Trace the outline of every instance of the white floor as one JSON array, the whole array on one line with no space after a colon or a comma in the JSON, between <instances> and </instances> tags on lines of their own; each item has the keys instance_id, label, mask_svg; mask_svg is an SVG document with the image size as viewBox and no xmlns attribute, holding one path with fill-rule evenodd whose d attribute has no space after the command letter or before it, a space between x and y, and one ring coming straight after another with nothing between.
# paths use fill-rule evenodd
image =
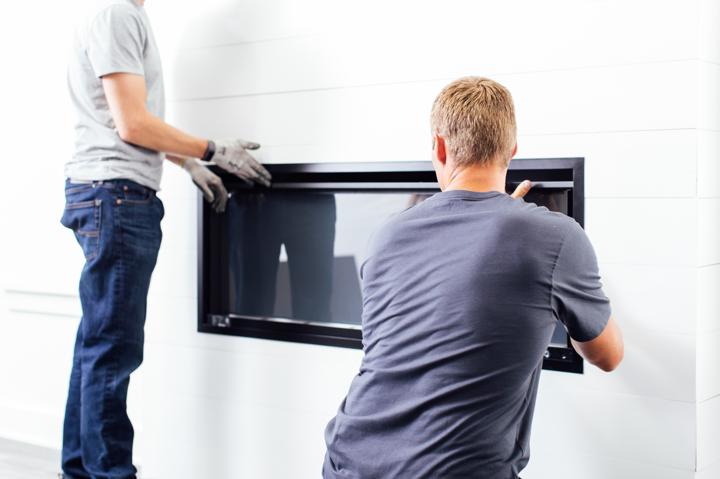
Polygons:
<instances>
[{"instance_id":1,"label":"white floor","mask_svg":"<svg viewBox=\"0 0 720 479\"><path fill-rule=\"evenodd\" d=\"M60 467L60 451L30 445L2 439L0 439L0 478L5 479L57 479L57 474Z\"/></svg>"}]
</instances>

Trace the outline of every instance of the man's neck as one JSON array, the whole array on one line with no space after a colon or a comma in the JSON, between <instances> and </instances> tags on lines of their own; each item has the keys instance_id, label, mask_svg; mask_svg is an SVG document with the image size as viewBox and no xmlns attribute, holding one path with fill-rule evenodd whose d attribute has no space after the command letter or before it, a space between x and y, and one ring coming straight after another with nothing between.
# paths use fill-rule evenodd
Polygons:
<instances>
[{"instance_id":1,"label":"man's neck","mask_svg":"<svg viewBox=\"0 0 720 479\"><path fill-rule=\"evenodd\" d=\"M494 166L485 166L483 167L467 167L453 172L444 190L444 191L461 190L480 192L490 192L492 191L505 192L506 175L507 169Z\"/></svg>"}]
</instances>

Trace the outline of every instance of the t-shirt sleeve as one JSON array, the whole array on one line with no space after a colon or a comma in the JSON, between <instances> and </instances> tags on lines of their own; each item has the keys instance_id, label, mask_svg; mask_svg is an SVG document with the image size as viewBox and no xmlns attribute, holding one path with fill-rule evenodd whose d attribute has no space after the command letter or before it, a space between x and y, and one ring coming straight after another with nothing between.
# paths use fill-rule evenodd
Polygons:
<instances>
[{"instance_id":1,"label":"t-shirt sleeve","mask_svg":"<svg viewBox=\"0 0 720 479\"><path fill-rule=\"evenodd\" d=\"M114 73L127 73L144 75L143 61L147 35L142 20L137 12L130 5L115 5L107 8L97 16L89 26L86 48L88 57L95 74L99 78Z\"/></svg>"},{"instance_id":2,"label":"t-shirt sleeve","mask_svg":"<svg viewBox=\"0 0 720 479\"><path fill-rule=\"evenodd\" d=\"M551 300L554 314L566 327L570 336L576 341L585 342L596 338L604 329L609 319L611 311L609 299L604 295L595 252L585 232L577 223L573 223L563 242L554 268Z\"/></svg>"}]
</instances>

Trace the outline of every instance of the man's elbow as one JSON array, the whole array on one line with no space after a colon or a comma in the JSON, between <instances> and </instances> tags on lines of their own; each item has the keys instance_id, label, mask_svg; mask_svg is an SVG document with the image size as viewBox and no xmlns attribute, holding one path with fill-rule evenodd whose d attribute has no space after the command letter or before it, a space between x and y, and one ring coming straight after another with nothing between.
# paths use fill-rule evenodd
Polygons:
<instances>
[{"instance_id":1,"label":"man's elbow","mask_svg":"<svg viewBox=\"0 0 720 479\"><path fill-rule=\"evenodd\" d=\"M598 368L605 372L611 372L615 370L619 366L622 361L624 357L624 348L622 344L611 354L607 355L592 362Z\"/></svg>"},{"instance_id":2,"label":"man's elbow","mask_svg":"<svg viewBox=\"0 0 720 479\"><path fill-rule=\"evenodd\" d=\"M125 121L119 122L116 126L116 130L119 136L124 142L133 144L137 144L142 131L142 127L140 126L139 122L135 121Z\"/></svg>"},{"instance_id":3,"label":"man's elbow","mask_svg":"<svg viewBox=\"0 0 720 479\"><path fill-rule=\"evenodd\" d=\"M116 130L119 136L124 142L134 144L142 144L142 138L145 128L142 115L124 115L116 119Z\"/></svg>"}]
</instances>

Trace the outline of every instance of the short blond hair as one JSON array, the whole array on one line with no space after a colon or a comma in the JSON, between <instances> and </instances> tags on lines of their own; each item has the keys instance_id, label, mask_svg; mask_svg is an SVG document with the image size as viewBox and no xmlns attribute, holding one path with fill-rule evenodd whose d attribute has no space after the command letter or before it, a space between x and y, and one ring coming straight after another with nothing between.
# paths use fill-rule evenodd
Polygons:
<instances>
[{"instance_id":1,"label":"short blond hair","mask_svg":"<svg viewBox=\"0 0 720 479\"><path fill-rule=\"evenodd\" d=\"M502 85L490 79L481 77L464 77L453 82L445 87L434 101L431 116L431 126L434 134L438 134L445 139L448 155L452 157L458 166L481 165L488 165L497 160L505 162L504 167L509 161L516 143L516 121L513 101L510 92Z\"/></svg>"}]
</instances>

